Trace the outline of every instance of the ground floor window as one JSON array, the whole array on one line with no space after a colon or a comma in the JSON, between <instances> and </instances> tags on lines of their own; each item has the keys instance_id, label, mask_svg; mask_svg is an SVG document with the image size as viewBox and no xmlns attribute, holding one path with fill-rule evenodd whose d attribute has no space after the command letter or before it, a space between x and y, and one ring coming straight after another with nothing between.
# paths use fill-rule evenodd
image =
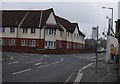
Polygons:
<instances>
[{"instance_id":1,"label":"ground floor window","mask_svg":"<svg viewBox=\"0 0 120 84\"><path fill-rule=\"evenodd\" d=\"M0 45L5 45L5 39L0 39Z\"/></svg>"},{"instance_id":2,"label":"ground floor window","mask_svg":"<svg viewBox=\"0 0 120 84\"><path fill-rule=\"evenodd\" d=\"M22 40L22 44L20 45L24 46L27 46L27 41L26 40Z\"/></svg>"},{"instance_id":3,"label":"ground floor window","mask_svg":"<svg viewBox=\"0 0 120 84\"><path fill-rule=\"evenodd\" d=\"M48 48L55 48L56 44L56 42L54 41L45 41L45 46Z\"/></svg>"},{"instance_id":4,"label":"ground floor window","mask_svg":"<svg viewBox=\"0 0 120 84\"><path fill-rule=\"evenodd\" d=\"M30 40L29 44L30 42L30 46L36 46L36 40Z\"/></svg>"},{"instance_id":5,"label":"ground floor window","mask_svg":"<svg viewBox=\"0 0 120 84\"><path fill-rule=\"evenodd\" d=\"M72 48L72 43L70 43L70 48Z\"/></svg>"},{"instance_id":6,"label":"ground floor window","mask_svg":"<svg viewBox=\"0 0 120 84\"><path fill-rule=\"evenodd\" d=\"M67 41L67 48L69 48L69 43Z\"/></svg>"},{"instance_id":7,"label":"ground floor window","mask_svg":"<svg viewBox=\"0 0 120 84\"><path fill-rule=\"evenodd\" d=\"M9 45L15 45L15 39L11 39L10 41L9 39Z\"/></svg>"},{"instance_id":8,"label":"ground floor window","mask_svg":"<svg viewBox=\"0 0 120 84\"><path fill-rule=\"evenodd\" d=\"M74 42L73 44L74 50L76 47L75 43Z\"/></svg>"}]
</instances>

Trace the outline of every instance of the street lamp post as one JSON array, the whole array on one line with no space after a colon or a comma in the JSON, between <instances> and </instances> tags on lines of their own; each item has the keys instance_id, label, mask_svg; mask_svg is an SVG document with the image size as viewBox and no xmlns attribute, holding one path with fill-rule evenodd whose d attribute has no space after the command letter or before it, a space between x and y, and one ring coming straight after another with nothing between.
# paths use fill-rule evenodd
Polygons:
<instances>
[{"instance_id":1,"label":"street lamp post","mask_svg":"<svg viewBox=\"0 0 120 84\"><path fill-rule=\"evenodd\" d=\"M104 9L108 9L112 10L111 19L111 29L113 34L114 34L113 27L113 8L109 7L101 7Z\"/></svg>"}]
</instances>

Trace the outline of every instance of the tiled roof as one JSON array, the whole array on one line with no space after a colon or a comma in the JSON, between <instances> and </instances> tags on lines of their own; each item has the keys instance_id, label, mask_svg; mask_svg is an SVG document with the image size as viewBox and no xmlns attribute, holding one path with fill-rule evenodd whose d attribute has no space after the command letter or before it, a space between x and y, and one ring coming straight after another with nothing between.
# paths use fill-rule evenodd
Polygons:
<instances>
[{"instance_id":1,"label":"tiled roof","mask_svg":"<svg viewBox=\"0 0 120 84\"><path fill-rule=\"evenodd\" d=\"M3 10L2 13L2 26L5 27L16 27L20 26L20 28L43 28L44 26L48 27L52 27L51 26L55 28L59 28L58 29L63 31L63 30L58 24L58 23L62 25L66 30L67 31L73 33L75 31L76 25L77 27L80 35L86 36L81 32L80 33L79 28L77 23L72 23L69 21L65 19L55 15L53 9L51 8L52 9L42 10ZM55 19L57 23L57 25L52 25L46 24L46 22L48 18L51 13L52 12L55 17Z\"/></svg>"},{"instance_id":2,"label":"tiled roof","mask_svg":"<svg viewBox=\"0 0 120 84\"><path fill-rule=\"evenodd\" d=\"M39 28L39 24L40 20L41 11L28 11L28 14L23 22L21 26L23 28Z\"/></svg>"},{"instance_id":3,"label":"tiled roof","mask_svg":"<svg viewBox=\"0 0 120 84\"><path fill-rule=\"evenodd\" d=\"M70 22L67 20L58 16L56 16L57 23L58 21L66 30L67 31L72 32L71 29L71 22Z\"/></svg>"},{"instance_id":4,"label":"tiled roof","mask_svg":"<svg viewBox=\"0 0 120 84\"><path fill-rule=\"evenodd\" d=\"M35 28L43 28L44 24L45 25L48 18L51 12L53 12L53 9L48 9L46 10L3 10L2 13L3 11L2 16L2 26L14 27L12 26L18 27L18 26L22 20L25 16L27 14L26 18L25 19L21 25L20 27L27 28L32 28L30 27ZM40 21L41 20L43 21Z\"/></svg>"},{"instance_id":5,"label":"tiled roof","mask_svg":"<svg viewBox=\"0 0 120 84\"><path fill-rule=\"evenodd\" d=\"M3 26L10 27L17 27L25 15L27 13L24 11L19 11L11 10L13 11L9 10L6 10L2 11L2 26L5 27Z\"/></svg>"}]
</instances>

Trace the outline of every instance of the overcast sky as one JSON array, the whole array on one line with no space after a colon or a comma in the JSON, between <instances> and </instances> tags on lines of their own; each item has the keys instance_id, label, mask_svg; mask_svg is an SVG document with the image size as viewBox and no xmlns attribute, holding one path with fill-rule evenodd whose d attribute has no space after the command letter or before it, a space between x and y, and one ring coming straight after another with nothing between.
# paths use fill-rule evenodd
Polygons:
<instances>
[{"instance_id":1,"label":"overcast sky","mask_svg":"<svg viewBox=\"0 0 120 84\"><path fill-rule=\"evenodd\" d=\"M2 2L2 9L31 9L29 8L34 9L41 9L39 10L44 9L53 8L56 15L60 16L67 19L68 20L72 22L78 22L80 30L87 36L85 37L91 37L92 31L92 27L98 26L100 27L99 30L99 35L102 36L102 32L104 31L104 27L106 32L107 30L107 21L106 16L111 17L111 10L109 9L104 9L100 8L103 6L108 7L113 7L114 9L114 21L117 20L118 16L118 2L96 2L92 1L94 2Z\"/></svg>"}]
</instances>

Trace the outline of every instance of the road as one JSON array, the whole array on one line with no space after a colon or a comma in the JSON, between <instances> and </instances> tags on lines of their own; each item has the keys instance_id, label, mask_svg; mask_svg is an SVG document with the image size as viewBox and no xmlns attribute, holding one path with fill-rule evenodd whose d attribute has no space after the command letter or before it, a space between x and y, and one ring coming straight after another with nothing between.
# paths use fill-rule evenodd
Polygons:
<instances>
[{"instance_id":1,"label":"road","mask_svg":"<svg viewBox=\"0 0 120 84\"><path fill-rule=\"evenodd\" d=\"M11 56L12 58L11 60L7 61L3 61L2 64L2 81L5 82L64 82L64 83L77 81L79 80L80 82L80 77L82 77L82 73L81 75L78 75L79 71L83 68L90 66L90 63L93 63L95 60L95 54L93 53L80 54L76 54L58 55L52 55L38 54L18 53L6 52L5 55L7 56ZM101 57L100 55L99 57Z\"/></svg>"}]
</instances>

